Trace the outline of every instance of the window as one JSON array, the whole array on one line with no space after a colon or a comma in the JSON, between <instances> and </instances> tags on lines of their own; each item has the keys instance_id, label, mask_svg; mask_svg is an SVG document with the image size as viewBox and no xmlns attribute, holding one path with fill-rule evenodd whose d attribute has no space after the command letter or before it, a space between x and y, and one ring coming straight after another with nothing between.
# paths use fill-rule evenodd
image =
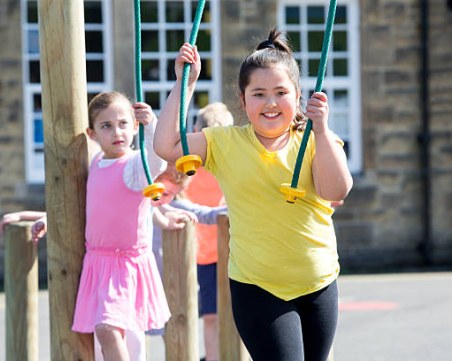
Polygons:
<instances>
[{"instance_id":1,"label":"window","mask_svg":"<svg viewBox=\"0 0 452 361\"><path fill-rule=\"evenodd\" d=\"M143 98L158 114L174 84L175 79L174 66L174 61L183 42L189 40L198 1L186 0L167 1L163 0L141 0L142 78ZM221 100L221 83L219 49L220 39L219 0L206 1L199 29L196 43L201 56L202 70L187 115L187 130L191 132L194 117L197 110L211 102Z\"/></svg>"},{"instance_id":2,"label":"window","mask_svg":"<svg viewBox=\"0 0 452 361\"><path fill-rule=\"evenodd\" d=\"M358 0L338 0L335 20L328 58L326 73L323 84L323 91L329 96L330 112L330 128L344 140L350 169L354 173L361 171L362 164L361 145L360 78L358 8ZM314 91L323 43L323 38L328 11L329 2L324 0L308 0L303 2L290 0L285 0L280 2L279 13L279 19L280 27L286 30L296 58L301 64L302 76L301 82L304 96L304 100Z\"/></svg>"},{"instance_id":3,"label":"window","mask_svg":"<svg viewBox=\"0 0 452 361\"><path fill-rule=\"evenodd\" d=\"M41 97L39 40L38 7L36 0L22 0L23 46L24 105L26 175L27 181L31 183L44 183L44 142ZM89 94L94 94L111 88L112 79L111 62L111 45L109 39L110 5L109 0L86 0L84 4L85 28L86 67L87 75L87 88Z\"/></svg>"}]
</instances>

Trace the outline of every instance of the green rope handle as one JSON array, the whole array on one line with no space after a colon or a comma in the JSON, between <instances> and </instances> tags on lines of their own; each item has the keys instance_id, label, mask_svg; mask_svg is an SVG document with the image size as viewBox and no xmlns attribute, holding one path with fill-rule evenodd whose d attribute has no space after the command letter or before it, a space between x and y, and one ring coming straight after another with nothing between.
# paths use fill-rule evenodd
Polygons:
<instances>
[{"instance_id":1,"label":"green rope handle","mask_svg":"<svg viewBox=\"0 0 452 361\"><path fill-rule=\"evenodd\" d=\"M134 0L134 9L135 31L135 75L136 95L136 99L138 103L143 101L142 89L142 85L141 78L142 80L141 57L141 21L140 0ZM148 184L150 185L153 183L145 153L144 134L144 125L140 123L139 126L139 143L141 158L143 165Z\"/></svg>"},{"instance_id":2,"label":"green rope handle","mask_svg":"<svg viewBox=\"0 0 452 361\"><path fill-rule=\"evenodd\" d=\"M186 129L186 115L187 111L186 96L188 84L190 68L189 62L184 64L181 89L179 121L180 125L181 142L184 155L189 155L189 149L187 140ZM200 0L198 2L195 14L194 21L191 32L189 41L190 45L194 46L195 45L202 16L205 4L205 0Z\"/></svg>"},{"instance_id":3,"label":"green rope handle","mask_svg":"<svg viewBox=\"0 0 452 361\"><path fill-rule=\"evenodd\" d=\"M322 50L318 71L317 80L315 88L315 92L319 92L322 90L323 82L325 76L326 66L330 44L331 42L333 25L335 17L337 0L331 0L330 3L327 18L325 32L323 41ZM291 184L291 188L297 188L299 177L306 148L312 128L312 120L308 119L296 161L294 172Z\"/></svg>"}]
</instances>

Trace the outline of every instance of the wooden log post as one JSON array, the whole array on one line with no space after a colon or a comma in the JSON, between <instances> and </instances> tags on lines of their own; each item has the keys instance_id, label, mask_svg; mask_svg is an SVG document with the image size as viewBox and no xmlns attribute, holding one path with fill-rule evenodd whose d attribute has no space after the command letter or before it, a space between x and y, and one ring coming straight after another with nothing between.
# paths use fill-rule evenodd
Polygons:
<instances>
[{"instance_id":1,"label":"wooden log post","mask_svg":"<svg viewBox=\"0 0 452 361\"><path fill-rule=\"evenodd\" d=\"M38 361L38 266L37 247L31 240L31 222L18 222L18 223L7 225L5 233L5 287L6 309L6 360L9 361L21 360L26 361Z\"/></svg>"},{"instance_id":2,"label":"wooden log post","mask_svg":"<svg viewBox=\"0 0 452 361\"><path fill-rule=\"evenodd\" d=\"M197 274L196 259L195 229L193 223L187 222L185 228L179 231L163 231L162 245L163 255L163 282L170 309L172 315L166 326L165 333L165 352L167 361L199 361L199 341L198 318Z\"/></svg>"},{"instance_id":3,"label":"wooden log post","mask_svg":"<svg viewBox=\"0 0 452 361\"><path fill-rule=\"evenodd\" d=\"M220 215L217 220L218 228L218 252L217 275L217 306L219 330L219 352L221 361L242 361L249 360L249 355L239 335L234 322L232 312L230 291L228 273L227 269L229 254L229 218L225 215Z\"/></svg>"},{"instance_id":4,"label":"wooden log post","mask_svg":"<svg viewBox=\"0 0 452 361\"><path fill-rule=\"evenodd\" d=\"M71 328L84 251L84 243L86 182L89 156L85 130L88 124L87 117L87 100L84 19L84 0L63 1L59 0L43 0L38 2L40 43L40 57L44 132L45 170L46 177L46 204L48 219L48 277L50 318L51 360L94 360L94 355L92 334L81 334L72 332Z\"/></svg>"}]
</instances>

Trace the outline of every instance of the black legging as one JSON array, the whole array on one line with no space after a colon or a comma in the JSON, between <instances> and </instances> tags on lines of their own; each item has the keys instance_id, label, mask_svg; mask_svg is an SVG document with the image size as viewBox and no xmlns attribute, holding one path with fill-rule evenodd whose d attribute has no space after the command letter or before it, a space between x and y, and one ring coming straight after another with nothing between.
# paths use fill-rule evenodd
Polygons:
<instances>
[{"instance_id":1,"label":"black legging","mask_svg":"<svg viewBox=\"0 0 452 361\"><path fill-rule=\"evenodd\" d=\"M238 282L230 280L233 315L239 333L253 361L326 361L333 342L338 316L338 293L336 280L330 285L314 293L289 301L285 301L273 295L257 286Z\"/></svg>"}]
</instances>

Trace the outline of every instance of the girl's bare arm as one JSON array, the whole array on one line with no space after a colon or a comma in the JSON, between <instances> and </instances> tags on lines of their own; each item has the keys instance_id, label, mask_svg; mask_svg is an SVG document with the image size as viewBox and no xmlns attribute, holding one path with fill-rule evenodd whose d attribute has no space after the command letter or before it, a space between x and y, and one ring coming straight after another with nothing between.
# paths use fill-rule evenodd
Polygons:
<instances>
[{"instance_id":1,"label":"girl's bare arm","mask_svg":"<svg viewBox=\"0 0 452 361\"><path fill-rule=\"evenodd\" d=\"M175 62L175 68L177 80L171 92L160 113L154 137L154 149L157 154L164 159L170 162L174 162L183 155L179 123L180 99L183 67L186 62L191 64L187 92L186 104L188 105L195 89L196 81L199 76L200 70L200 61L199 54L196 48L186 42L181 48ZM192 133L187 135L187 140L189 148L191 154L199 155L204 163L206 156L206 149L207 145L205 137L202 133Z\"/></svg>"}]
</instances>

